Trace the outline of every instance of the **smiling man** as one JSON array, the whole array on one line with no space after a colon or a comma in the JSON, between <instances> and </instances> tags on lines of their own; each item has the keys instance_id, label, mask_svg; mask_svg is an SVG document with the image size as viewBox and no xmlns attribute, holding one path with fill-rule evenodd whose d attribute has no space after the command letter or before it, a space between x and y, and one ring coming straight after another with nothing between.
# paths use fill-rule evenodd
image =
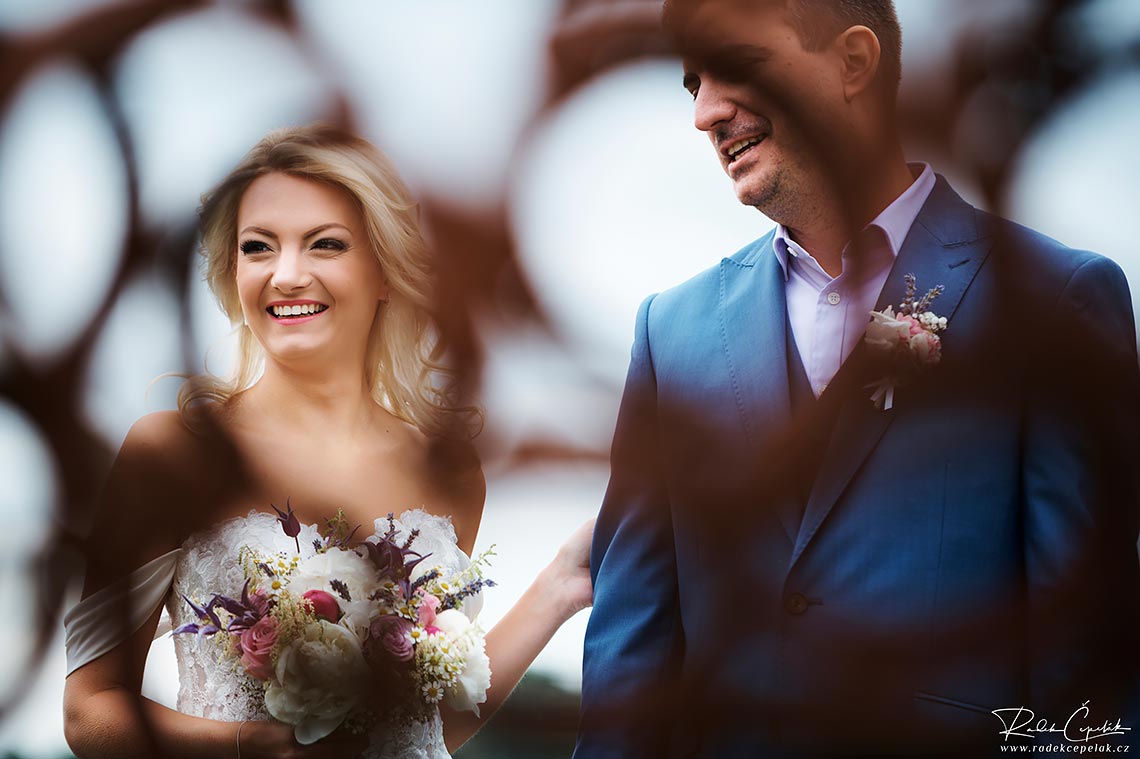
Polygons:
<instances>
[{"instance_id":1,"label":"smiling man","mask_svg":"<svg viewBox=\"0 0 1140 759\"><path fill-rule=\"evenodd\" d=\"M1120 267L969 206L928 164L906 162L894 121L902 35L890 0L668 0L664 24L682 52L685 86L694 97L694 125L705 132L739 199L777 222L776 229L683 284L645 300L638 314L631 362L612 450L612 475L596 528L592 557L595 603L586 640L582 719L576 758L995 754L1003 742L1071 742L1077 731L1010 733L1001 715L1021 707L1062 726L1072 713L1092 727L1118 720L1140 733L1134 712L1140 571L1136 550L1140 488L1136 463L1140 387L1131 299ZM1116 746L1136 740L1125 730L1097 732L1096 742Z\"/></svg>"}]
</instances>

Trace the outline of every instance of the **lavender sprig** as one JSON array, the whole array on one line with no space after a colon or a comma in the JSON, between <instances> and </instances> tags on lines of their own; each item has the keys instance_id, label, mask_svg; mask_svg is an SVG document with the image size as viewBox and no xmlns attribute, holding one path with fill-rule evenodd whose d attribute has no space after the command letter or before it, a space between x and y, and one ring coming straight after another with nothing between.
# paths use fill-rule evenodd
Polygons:
<instances>
[{"instance_id":1,"label":"lavender sprig","mask_svg":"<svg viewBox=\"0 0 1140 759\"><path fill-rule=\"evenodd\" d=\"M445 595L441 600L439 611L450 609L457 608L465 599L478 593L484 588L495 587L496 583L489 579L479 578L467 584L457 592Z\"/></svg>"},{"instance_id":2,"label":"lavender sprig","mask_svg":"<svg viewBox=\"0 0 1140 759\"><path fill-rule=\"evenodd\" d=\"M410 590L413 591L434 580L439 578L441 575L441 571L437 568L433 568L411 583Z\"/></svg>"},{"instance_id":3,"label":"lavender sprig","mask_svg":"<svg viewBox=\"0 0 1140 759\"><path fill-rule=\"evenodd\" d=\"M927 311L931 302L941 294L944 289L943 285L938 285L927 292L915 309L915 314L916 316Z\"/></svg>"},{"instance_id":4,"label":"lavender sprig","mask_svg":"<svg viewBox=\"0 0 1140 759\"><path fill-rule=\"evenodd\" d=\"M916 290L916 278L914 274L909 273L904 276L905 288L904 301L900 304L899 313L903 315L910 315L914 314L915 310L914 298Z\"/></svg>"},{"instance_id":5,"label":"lavender sprig","mask_svg":"<svg viewBox=\"0 0 1140 759\"><path fill-rule=\"evenodd\" d=\"M335 592L344 600L348 603L352 601L351 595L348 587L344 582L338 579L330 579L330 585Z\"/></svg>"}]
</instances>

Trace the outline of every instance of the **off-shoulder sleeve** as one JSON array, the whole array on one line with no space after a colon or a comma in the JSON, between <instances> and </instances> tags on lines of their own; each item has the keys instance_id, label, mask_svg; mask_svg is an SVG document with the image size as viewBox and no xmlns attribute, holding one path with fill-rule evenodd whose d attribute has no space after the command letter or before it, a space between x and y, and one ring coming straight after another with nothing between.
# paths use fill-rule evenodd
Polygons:
<instances>
[{"instance_id":1,"label":"off-shoulder sleeve","mask_svg":"<svg viewBox=\"0 0 1140 759\"><path fill-rule=\"evenodd\" d=\"M132 573L123 580L112 584L83 599L68 611L64 617L67 675L106 653L139 629L163 602L171 586L177 562L181 549L175 549L152 560ZM125 623L108 617L123 613L125 608L129 616ZM123 604L124 594L130 598L129 606Z\"/></svg>"}]
</instances>

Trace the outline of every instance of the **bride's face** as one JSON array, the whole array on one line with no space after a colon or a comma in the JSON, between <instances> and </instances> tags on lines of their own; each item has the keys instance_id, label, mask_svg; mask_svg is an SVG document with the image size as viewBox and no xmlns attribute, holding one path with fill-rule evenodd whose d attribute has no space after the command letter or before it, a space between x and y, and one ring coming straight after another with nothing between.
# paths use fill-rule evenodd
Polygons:
<instances>
[{"instance_id":1,"label":"bride's face","mask_svg":"<svg viewBox=\"0 0 1140 759\"><path fill-rule=\"evenodd\" d=\"M371 249L360 210L350 195L341 188L281 173L270 173L253 180L241 198L238 213L236 286L247 325L269 357L285 363L319 360L323 366L355 363L362 368L368 336L377 311L388 290L381 267Z\"/></svg>"}]
</instances>

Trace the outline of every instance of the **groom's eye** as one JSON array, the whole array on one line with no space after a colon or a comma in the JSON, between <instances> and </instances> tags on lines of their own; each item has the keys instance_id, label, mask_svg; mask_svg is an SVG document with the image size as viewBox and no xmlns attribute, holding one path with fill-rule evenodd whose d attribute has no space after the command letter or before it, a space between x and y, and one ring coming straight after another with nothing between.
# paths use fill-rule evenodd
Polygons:
<instances>
[{"instance_id":1,"label":"groom's eye","mask_svg":"<svg viewBox=\"0 0 1140 759\"><path fill-rule=\"evenodd\" d=\"M773 54L770 49L751 45L735 45L718 50L709 56L707 63L708 70L719 78L727 82L739 83L753 80L770 60Z\"/></svg>"},{"instance_id":2,"label":"groom's eye","mask_svg":"<svg viewBox=\"0 0 1140 759\"><path fill-rule=\"evenodd\" d=\"M695 100L698 94L700 86L700 80L699 76L693 73L685 73L682 83L684 87Z\"/></svg>"}]
</instances>

